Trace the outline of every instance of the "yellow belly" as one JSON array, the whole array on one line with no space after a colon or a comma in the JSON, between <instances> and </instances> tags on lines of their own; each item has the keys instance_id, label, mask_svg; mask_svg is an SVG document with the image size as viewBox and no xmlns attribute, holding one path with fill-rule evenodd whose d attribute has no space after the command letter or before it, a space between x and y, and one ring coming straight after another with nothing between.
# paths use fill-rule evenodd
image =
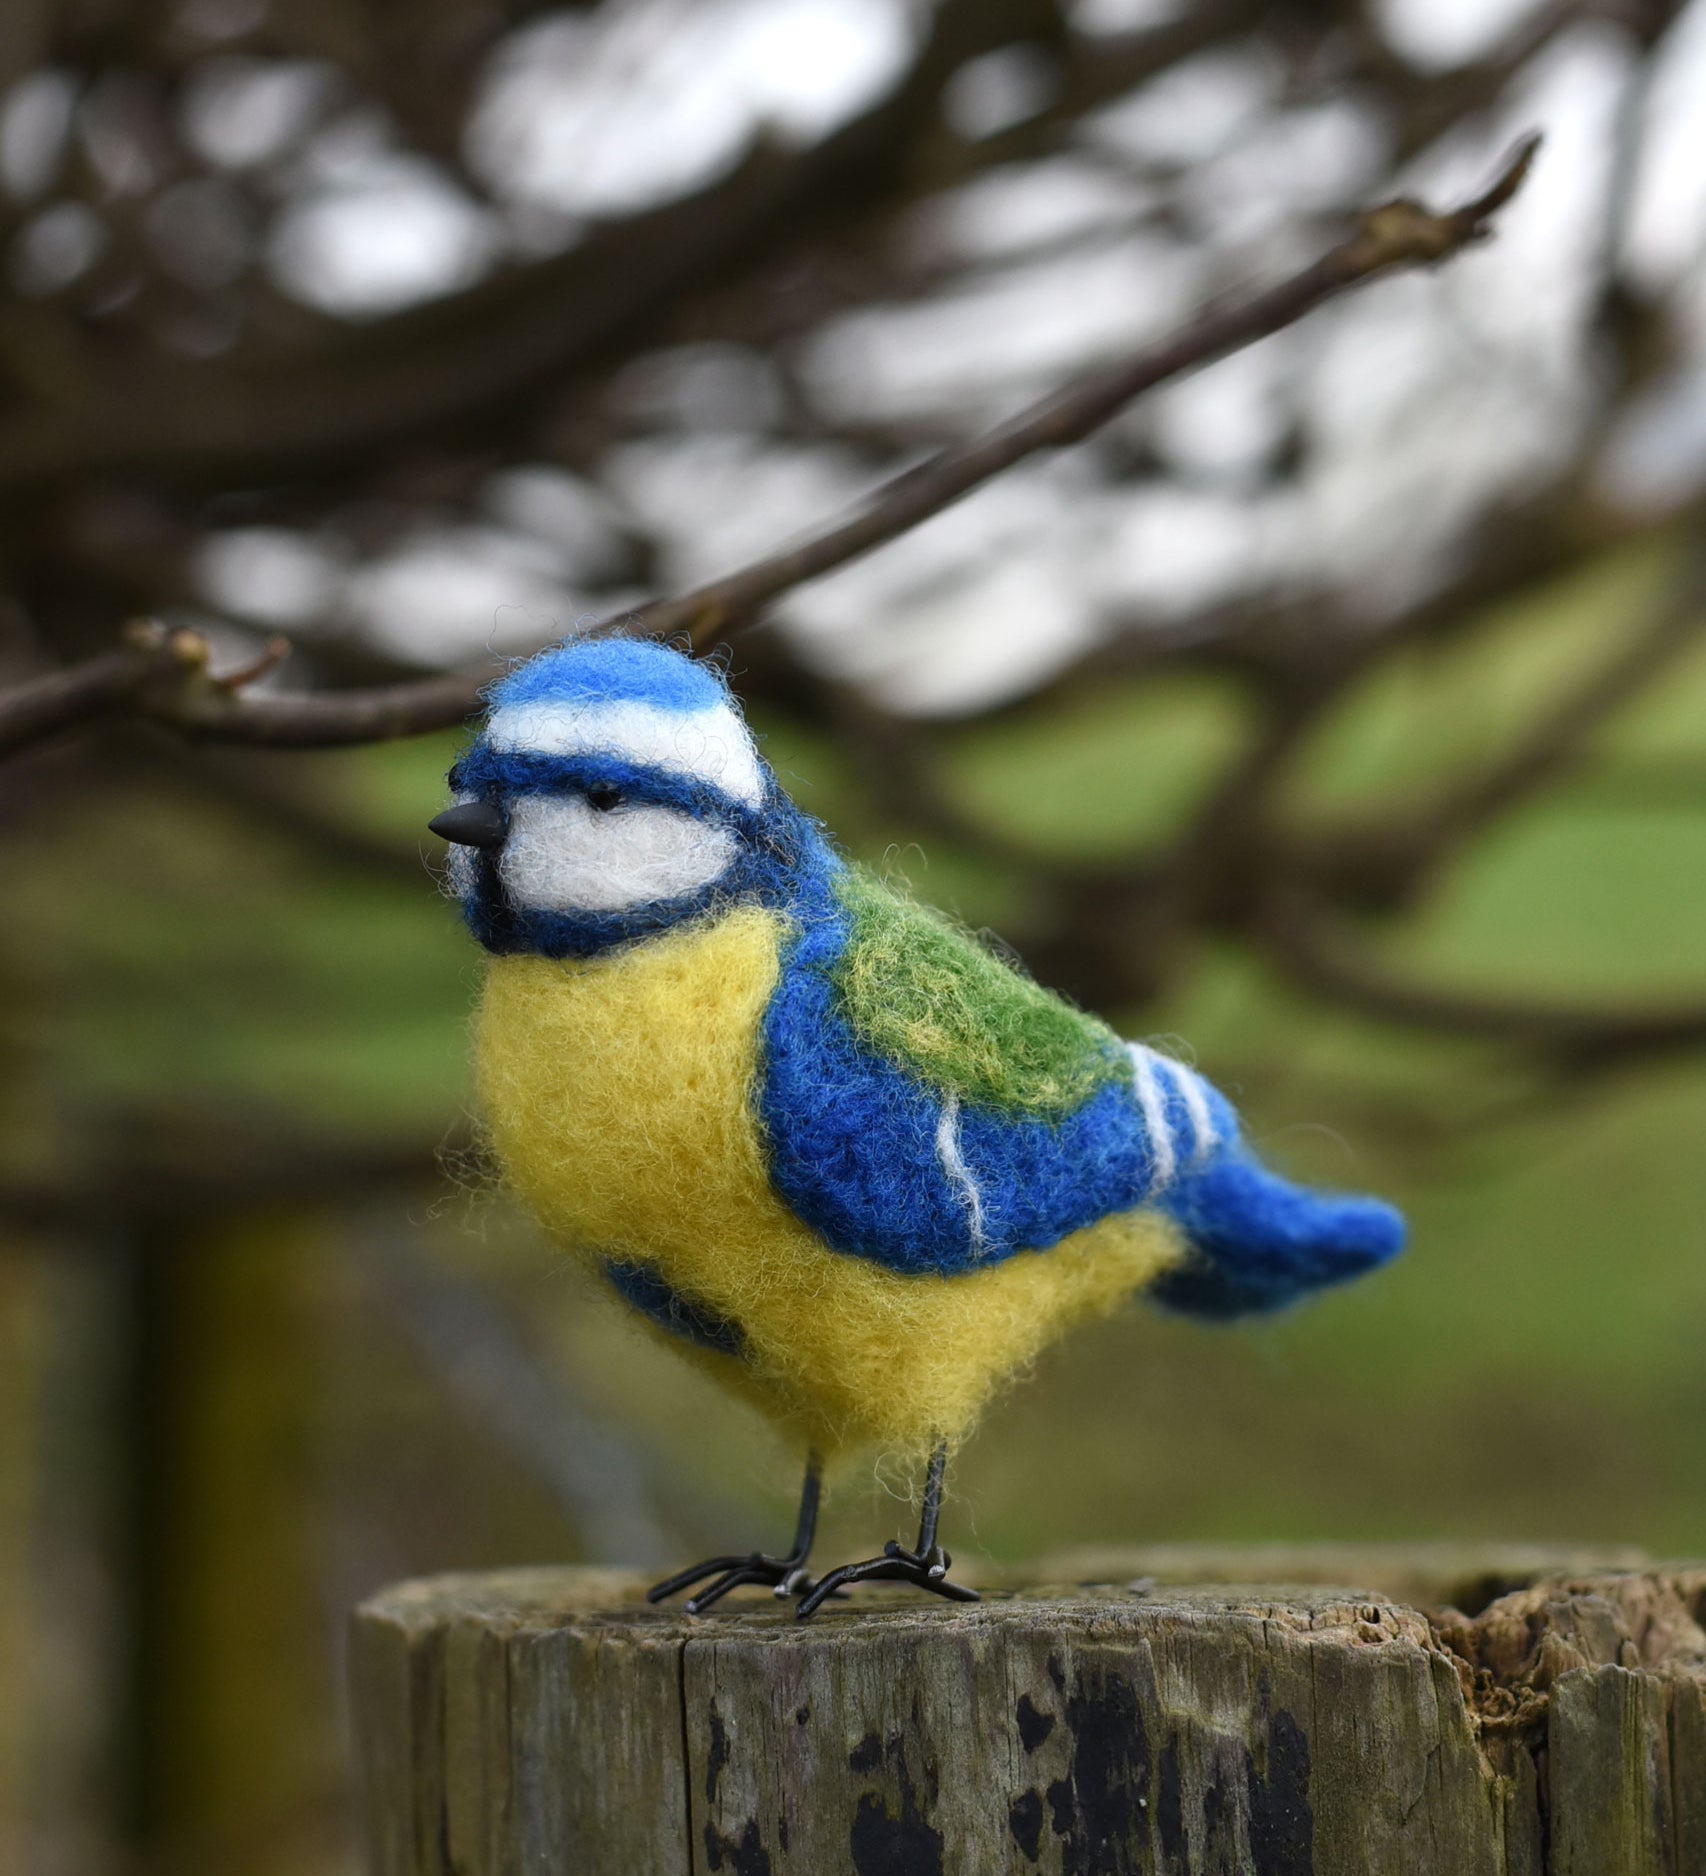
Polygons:
<instances>
[{"instance_id":1,"label":"yellow belly","mask_svg":"<svg viewBox=\"0 0 1706 1876\"><path fill-rule=\"evenodd\" d=\"M510 956L491 960L479 1025L479 1082L488 1128L507 1173L554 1239L585 1257L648 1263L676 1290L740 1325L746 1339L746 1359L703 1353L699 1358L825 1451L862 1440L912 1455L967 1431L992 1390L1074 1320L1105 1312L1182 1256L1179 1229L1154 1211L1112 1216L1048 1249L953 1277L895 1273L865 1259L833 1251L771 1193L753 1107L760 1021L777 980L784 926L775 915L748 907L587 962Z\"/></svg>"}]
</instances>

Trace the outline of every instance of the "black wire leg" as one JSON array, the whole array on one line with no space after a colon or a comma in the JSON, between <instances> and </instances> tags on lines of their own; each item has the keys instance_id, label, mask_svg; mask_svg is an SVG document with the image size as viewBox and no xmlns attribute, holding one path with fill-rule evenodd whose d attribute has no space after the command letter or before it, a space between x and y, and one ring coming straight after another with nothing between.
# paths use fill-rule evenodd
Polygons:
<instances>
[{"instance_id":1,"label":"black wire leg","mask_svg":"<svg viewBox=\"0 0 1706 1876\"><path fill-rule=\"evenodd\" d=\"M701 1614L734 1588L750 1584L769 1585L779 1599L812 1590L812 1580L804 1566L814 1539L821 1489L821 1461L815 1452L808 1457L793 1545L785 1556L776 1557L763 1553L718 1556L701 1562L653 1586L647 1593L648 1602L656 1604L709 1577L718 1579L684 1605L688 1615Z\"/></svg>"},{"instance_id":2,"label":"black wire leg","mask_svg":"<svg viewBox=\"0 0 1706 1876\"><path fill-rule=\"evenodd\" d=\"M973 1602L980 1600L977 1591L947 1579L952 1557L936 1542L947 1450L944 1443L932 1455L925 1487L917 1549L910 1551L891 1539L881 1556L834 1569L805 1591L795 1611L800 1620L810 1619L830 1596L840 1594L852 1583L875 1580L902 1581L954 1601Z\"/></svg>"}]
</instances>

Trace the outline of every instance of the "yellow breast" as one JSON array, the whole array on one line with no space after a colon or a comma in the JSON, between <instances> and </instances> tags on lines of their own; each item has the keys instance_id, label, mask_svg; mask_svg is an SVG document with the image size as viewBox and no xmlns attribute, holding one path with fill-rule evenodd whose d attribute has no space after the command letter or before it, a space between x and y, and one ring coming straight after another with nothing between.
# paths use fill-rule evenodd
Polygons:
<instances>
[{"instance_id":1,"label":"yellow breast","mask_svg":"<svg viewBox=\"0 0 1706 1876\"><path fill-rule=\"evenodd\" d=\"M508 957L491 960L479 1024L478 1077L488 1128L506 1170L551 1236L580 1255L649 1264L675 1289L740 1325L747 1357L699 1356L824 1450L865 1439L911 1454L965 1433L992 1389L1076 1318L1107 1311L1183 1255L1179 1229L1155 1212L1108 1218L1053 1247L959 1276L903 1275L830 1248L771 1193L754 1099L761 1020L778 978L785 925L773 913L746 907L590 961Z\"/></svg>"}]
</instances>

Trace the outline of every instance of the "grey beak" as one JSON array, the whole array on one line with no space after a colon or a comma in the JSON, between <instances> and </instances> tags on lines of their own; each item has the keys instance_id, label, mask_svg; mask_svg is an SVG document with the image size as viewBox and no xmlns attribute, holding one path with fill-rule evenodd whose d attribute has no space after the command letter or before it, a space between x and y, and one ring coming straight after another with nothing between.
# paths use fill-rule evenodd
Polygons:
<instances>
[{"instance_id":1,"label":"grey beak","mask_svg":"<svg viewBox=\"0 0 1706 1876\"><path fill-rule=\"evenodd\" d=\"M441 813L429 822L429 831L452 843L482 849L494 848L502 844L507 834L507 824L501 810L490 802L474 801L460 804Z\"/></svg>"}]
</instances>

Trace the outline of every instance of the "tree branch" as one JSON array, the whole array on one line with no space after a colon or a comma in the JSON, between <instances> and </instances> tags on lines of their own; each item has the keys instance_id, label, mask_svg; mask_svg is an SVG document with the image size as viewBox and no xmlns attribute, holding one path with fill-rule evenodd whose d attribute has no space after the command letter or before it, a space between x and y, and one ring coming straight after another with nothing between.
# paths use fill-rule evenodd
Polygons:
<instances>
[{"instance_id":1,"label":"tree branch","mask_svg":"<svg viewBox=\"0 0 1706 1876\"><path fill-rule=\"evenodd\" d=\"M1210 308L1174 339L1109 370L1089 375L964 444L950 447L881 487L861 511L809 541L671 601L655 602L634 615L634 628L659 635L685 630L699 649L746 624L767 602L896 538L1030 456L1084 440L1145 392L1293 324L1325 301L1377 275L1413 266L1436 264L1486 235L1491 218L1514 196L1531 166L1540 137L1524 139L1489 190L1453 212L1435 213L1408 199L1396 199L1363 213L1352 235L1295 275L1258 294Z\"/></svg>"},{"instance_id":2,"label":"tree branch","mask_svg":"<svg viewBox=\"0 0 1706 1876\"><path fill-rule=\"evenodd\" d=\"M1271 890L1253 928L1267 955L1290 981L1329 1002L1379 1020L1464 1039L1511 1043L1528 1047L1561 1069L1580 1071L1604 1066L1611 1061L1665 1053L1706 1043L1706 1002L1662 1007L1597 1007L1444 988L1413 981L1393 971L1355 941L1354 937L1295 892Z\"/></svg>"},{"instance_id":3,"label":"tree branch","mask_svg":"<svg viewBox=\"0 0 1706 1876\"><path fill-rule=\"evenodd\" d=\"M1535 725L1497 765L1431 811L1431 833L1442 846L1450 843L1524 800L1582 760L1595 731L1648 688L1694 646L1706 626L1706 554L1697 548L1681 586L1627 642Z\"/></svg>"},{"instance_id":4,"label":"tree branch","mask_svg":"<svg viewBox=\"0 0 1706 1876\"><path fill-rule=\"evenodd\" d=\"M892 541L1032 455L1082 441L1147 391L1295 323L1326 300L1384 273L1441 262L1487 235L1491 220L1522 185L1540 140L1525 138L1489 189L1454 211L1436 212L1403 198L1367 210L1347 238L1303 270L1259 293L1211 307L1169 342L1052 394L982 435L947 449L879 487L860 510L809 540L679 596L601 621L595 633L686 634L698 650L751 624L775 598ZM295 747L321 747L383 740L448 727L473 714L485 676L465 674L331 694L246 694L240 684L215 682L180 652L181 682L166 668L89 678L90 665L44 680L0 700L0 755L85 718L125 709L203 740Z\"/></svg>"},{"instance_id":5,"label":"tree branch","mask_svg":"<svg viewBox=\"0 0 1706 1876\"><path fill-rule=\"evenodd\" d=\"M61 730L111 714L139 708L143 693L151 687L205 671L206 643L192 633L169 634L151 622L139 622L125 629L122 647L77 665L29 680L0 693L0 757L50 737Z\"/></svg>"},{"instance_id":6,"label":"tree branch","mask_svg":"<svg viewBox=\"0 0 1706 1876\"><path fill-rule=\"evenodd\" d=\"M797 150L758 138L737 165L689 196L600 225L565 254L500 271L477 285L364 326L332 325L318 343L268 352L251 346L223 361L177 359L170 351L150 350L144 366L133 353L64 345L81 368L51 375L52 393L0 415L0 491L13 501L119 471L143 476L151 485L217 490L237 480L261 484L312 471L340 472L402 441L486 433L544 381L623 353L687 292L725 280L807 224L820 228L882 200L938 132L942 88L960 64L1001 44L1002 11L989 0L948 0L937 9L910 68L894 89L816 143Z\"/></svg>"},{"instance_id":7,"label":"tree branch","mask_svg":"<svg viewBox=\"0 0 1706 1876\"><path fill-rule=\"evenodd\" d=\"M662 1520L644 1460L618 1430L581 1397L561 1364L547 1364L489 1287L437 1265L418 1245L418 1233L387 1229L377 1218L357 1237L357 1262L387 1320L398 1328L469 1422L479 1426L549 1494L593 1561L660 1563L675 1547Z\"/></svg>"},{"instance_id":8,"label":"tree branch","mask_svg":"<svg viewBox=\"0 0 1706 1876\"><path fill-rule=\"evenodd\" d=\"M1315 882L1380 906L1416 890L1436 867L1487 825L1578 768L1590 757L1594 734L1628 704L1645 693L1706 633L1706 543L1691 543L1680 580L1611 654L1516 738L1500 758L1480 773L1403 817L1336 827L1303 851L1306 872Z\"/></svg>"}]
</instances>

